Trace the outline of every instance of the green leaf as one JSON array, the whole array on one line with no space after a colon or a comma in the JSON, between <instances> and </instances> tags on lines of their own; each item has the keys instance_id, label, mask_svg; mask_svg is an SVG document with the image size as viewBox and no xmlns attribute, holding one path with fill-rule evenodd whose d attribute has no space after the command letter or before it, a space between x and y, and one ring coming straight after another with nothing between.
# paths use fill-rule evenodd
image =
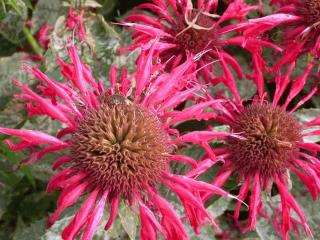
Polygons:
<instances>
[{"instance_id":1,"label":"green leaf","mask_svg":"<svg viewBox=\"0 0 320 240\"><path fill-rule=\"evenodd\" d=\"M32 5L31 0L23 0L26 5L29 9L33 10L33 6Z\"/></svg>"},{"instance_id":2,"label":"green leaf","mask_svg":"<svg viewBox=\"0 0 320 240\"><path fill-rule=\"evenodd\" d=\"M116 0L100 0L98 1L102 4L102 8L100 9L100 13L106 17L107 15L107 17L112 14L112 13L119 2Z\"/></svg>"},{"instance_id":3,"label":"green leaf","mask_svg":"<svg viewBox=\"0 0 320 240\"><path fill-rule=\"evenodd\" d=\"M76 204L75 206L68 208L60 219L55 222L55 224L48 229L46 229L47 218L44 218L35 222L29 226L16 232L14 236L14 240L34 239L37 240L56 240L61 239L61 234L63 230L72 220L76 211L80 208L80 204ZM108 210L106 212L100 225L99 225L93 240L103 240L107 239L114 240L132 239L136 239L137 217L125 204L121 204L119 210L119 217L115 221L112 226L110 230L104 232L104 224L108 218ZM130 226L131 223L134 226Z\"/></svg>"},{"instance_id":4,"label":"green leaf","mask_svg":"<svg viewBox=\"0 0 320 240\"><path fill-rule=\"evenodd\" d=\"M14 235L13 240L40 240L41 236L43 236L45 233L46 219L42 219L40 220L35 222L30 226L18 232Z\"/></svg>"},{"instance_id":5,"label":"green leaf","mask_svg":"<svg viewBox=\"0 0 320 240\"><path fill-rule=\"evenodd\" d=\"M28 10L26 4L21 0L17 0L15 1L10 1L10 8L5 13L1 13L0 26L1 24L0 30L0 34L7 39L12 42L16 44L20 43L20 38L21 38L20 34L23 28L24 24L27 19L28 15Z\"/></svg>"},{"instance_id":6,"label":"green leaf","mask_svg":"<svg viewBox=\"0 0 320 240\"><path fill-rule=\"evenodd\" d=\"M12 171L12 166L8 161L4 161L6 158L6 156L1 153L0 154L1 159L0 164L0 184L3 185L8 188L13 186L19 182L19 177L13 172Z\"/></svg>"},{"instance_id":7,"label":"green leaf","mask_svg":"<svg viewBox=\"0 0 320 240\"><path fill-rule=\"evenodd\" d=\"M107 220L106 215L105 218L100 225L97 230L95 235L94 240L104 240L108 239L113 240L118 240L129 239L129 237L127 233L124 229L120 219L119 217L115 219L115 220L111 228L107 232L103 230L104 225L103 222L104 224Z\"/></svg>"},{"instance_id":8,"label":"green leaf","mask_svg":"<svg viewBox=\"0 0 320 240\"><path fill-rule=\"evenodd\" d=\"M68 39L67 39L69 35L65 34L65 25L66 17L64 16L60 16L56 21L53 32L52 33L48 51L46 52L44 58L45 56L46 73L49 74L56 74L56 78L57 80L61 80L62 78L58 65L55 60L58 57L63 59L63 60L67 59L67 52L65 48Z\"/></svg>"},{"instance_id":9,"label":"green leaf","mask_svg":"<svg viewBox=\"0 0 320 240\"><path fill-rule=\"evenodd\" d=\"M16 98L13 98L8 96L8 97L0 98L0 102L4 103L3 104L4 109L1 109L0 114L0 124L7 127L14 128L20 123L24 123L27 116L27 113L25 107L21 101ZM3 136L4 135L0 135L0 141Z\"/></svg>"},{"instance_id":10,"label":"green leaf","mask_svg":"<svg viewBox=\"0 0 320 240\"><path fill-rule=\"evenodd\" d=\"M28 122L24 125L24 128L32 130L36 130L41 131L54 135L62 128L62 126L61 122L58 121L47 116L39 116L31 118L30 118Z\"/></svg>"},{"instance_id":11,"label":"green leaf","mask_svg":"<svg viewBox=\"0 0 320 240\"><path fill-rule=\"evenodd\" d=\"M312 100L314 104L317 108L320 108L320 96L313 96Z\"/></svg>"},{"instance_id":12,"label":"green leaf","mask_svg":"<svg viewBox=\"0 0 320 240\"><path fill-rule=\"evenodd\" d=\"M17 93L18 88L12 83L12 80L16 79L23 83L25 83L28 81L29 77L22 69L22 65L26 63L31 64L32 62L24 59L28 56L28 55L24 53L16 53L11 56L7 57L1 57L0 60L0 82L1 86L0 91L0 96L1 98L10 96L14 93Z\"/></svg>"},{"instance_id":13,"label":"green leaf","mask_svg":"<svg viewBox=\"0 0 320 240\"><path fill-rule=\"evenodd\" d=\"M1 44L0 53L0 57L5 56L9 56L13 54L18 50L18 46L15 44L11 42L5 38L0 34L0 40Z\"/></svg>"},{"instance_id":14,"label":"green leaf","mask_svg":"<svg viewBox=\"0 0 320 240\"><path fill-rule=\"evenodd\" d=\"M201 235L197 235L192 227L188 221L185 225L186 227L186 229L191 240L216 240L217 238L215 237L216 233L210 224L205 225L207 226L202 226L199 228L200 234Z\"/></svg>"},{"instance_id":15,"label":"green leaf","mask_svg":"<svg viewBox=\"0 0 320 240\"><path fill-rule=\"evenodd\" d=\"M95 8L100 8L103 6L96 1L92 0L85 0L82 4L82 6L90 7Z\"/></svg>"},{"instance_id":16,"label":"green leaf","mask_svg":"<svg viewBox=\"0 0 320 240\"><path fill-rule=\"evenodd\" d=\"M32 27L31 29L32 33L36 33L40 28L43 24L54 25L56 22L59 16L63 15L67 13L67 8L63 8L63 0L53 0L55 1L49 0L38 0L33 12L32 17Z\"/></svg>"},{"instance_id":17,"label":"green leaf","mask_svg":"<svg viewBox=\"0 0 320 240\"><path fill-rule=\"evenodd\" d=\"M261 240L281 240L281 237L276 233L272 224L272 223L267 220L263 218L260 218L257 223L256 227L256 231Z\"/></svg>"},{"instance_id":18,"label":"green leaf","mask_svg":"<svg viewBox=\"0 0 320 240\"><path fill-rule=\"evenodd\" d=\"M7 159L11 162L11 164L15 165L19 163L21 159L17 155L16 153L10 150L10 148L5 145L0 145L0 149L2 153L3 151ZM32 186L33 186L34 189L36 186L35 180L31 171L29 167L27 166L22 166L22 167L17 170L17 171L21 171L27 178Z\"/></svg>"},{"instance_id":19,"label":"green leaf","mask_svg":"<svg viewBox=\"0 0 320 240\"><path fill-rule=\"evenodd\" d=\"M259 217L256 227L256 231L261 240L281 240L281 237L277 234L273 225L270 221L260 216ZM264 193L262 200L264 203L265 209L267 213L267 214L271 215L274 213L273 212L269 206L269 205L265 203L269 200L266 199L268 198ZM278 195L271 198L272 202L273 205L276 206L280 205L280 196Z\"/></svg>"},{"instance_id":20,"label":"green leaf","mask_svg":"<svg viewBox=\"0 0 320 240\"><path fill-rule=\"evenodd\" d=\"M309 226L311 229L313 235L313 239L320 239L320 228L319 230L320 216L319 214L320 210L320 203L319 199L315 200L313 200L309 193L307 189L297 176L293 175L295 176L292 176L293 186L292 192L299 205L300 208L302 209L306 216L307 222ZM310 237L308 238L304 238L311 240L312 238ZM305 237L303 232L302 230L302 236Z\"/></svg>"},{"instance_id":21,"label":"green leaf","mask_svg":"<svg viewBox=\"0 0 320 240\"><path fill-rule=\"evenodd\" d=\"M295 113L294 115L300 122L304 124L305 123L310 121L314 119L318 116L320 115L320 108L312 108L308 109L302 109Z\"/></svg>"},{"instance_id":22,"label":"green leaf","mask_svg":"<svg viewBox=\"0 0 320 240\"><path fill-rule=\"evenodd\" d=\"M38 179L44 182L48 182L50 178L54 175L54 171L52 169L52 164L53 160L50 159L49 156L46 156L35 164L30 165L29 168L31 169L32 173L34 176L34 178ZM54 156L53 157L56 161L56 156Z\"/></svg>"},{"instance_id":23,"label":"green leaf","mask_svg":"<svg viewBox=\"0 0 320 240\"><path fill-rule=\"evenodd\" d=\"M5 195L3 191L0 191L0 220L2 216L5 211L9 201L7 200L9 200L7 196Z\"/></svg>"},{"instance_id":24,"label":"green leaf","mask_svg":"<svg viewBox=\"0 0 320 240\"><path fill-rule=\"evenodd\" d=\"M213 218L216 218L222 215L228 208L231 202L232 198L228 197L220 197L220 198L212 203L207 209L209 213L210 213Z\"/></svg>"},{"instance_id":25,"label":"green leaf","mask_svg":"<svg viewBox=\"0 0 320 240\"><path fill-rule=\"evenodd\" d=\"M69 2L64 2L64 6L70 7L71 6L76 7L80 9L86 7L97 8L101 8L102 6L101 4L94 0L79 0L81 1L76 1L75 3L71 1Z\"/></svg>"},{"instance_id":26,"label":"green leaf","mask_svg":"<svg viewBox=\"0 0 320 240\"><path fill-rule=\"evenodd\" d=\"M314 119L318 116L320 115L320 108L312 108L308 109L304 109L300 110L293 115L298 119L300 123L304 124ZM303 141L313 143L320 142L320 136L318 135L314 135L316 136L307 136L303 137ZM307 129L304 129L303 133L311 132L316 130L320 130L320 127L318 126L314 126Z\"/></svg>"},{"instance_id":27,"label":"green leaf","mask_svg":"<svg viewBox=\"0 0 320 240\"><path fill-rule=\"evenodd\" d=\"M200 160L205 153L204 149L200 147L195 145L191 145L191 146L184 148L183 148L180 150L180 154L184 155L189 156L196 160Z\"/></svg>"},{"instance_id":28,"label":"green leaf","mask_svg":"<svg viewBox=\"0 0 320 240\"><path fill-rule=\"evenodd\" d=\"M61 234L63 230L71 221L73 217L74 216L67 216L55 222L55 224L48 229L44 235L42 235L40 239L43 240L50 240L61 239Z\"/></svg>"},{"instance_id":29,"label":"green leaf","mask_svg":"<svg viewBox=\"0 0 320 240\"><path fill-rule=\"evenodd\" d=\"M307 189L296 175L291 175L292 183L292 188L291 193L299 204L299 208L305 213L308 225L311 228L314 239L320 239L320 234L319 226L320 218L319 214L320 209L320 205L319 201L313 201L309 193L306 195ZM277 233L272 223L268 220L260 216L257 222L256 231L259 236L262 240L280 240L282 239ZM263 194L262 200L264 203L264 208L267 214L273 217L275 213L272 209L279 207L281 207L281 200L279 195L269 197L265 194ZM301 226L299 228L301 235L297 236L292 230L289 234L289 239L307 239L311 240L311 238L306 236ZM291 211L292 217L299 221L301 221L294 211Z\"/></svg>"},{"instance_id":30,"label":"green leaf","mask_svg":"<svg viewBox=\"0 0 320 240\"><path fill-rule=\"evenodd\" d=\"M12 80L15 79L22 83L32 84L34 81L29 81L29 77L22 69L23 63L31 64L31 62L27 60L22 60L28 55L23 53L17 53L9 57L4 57L0 58L0 85L1 83L0 92L0 124L9 127L15 127L17 124L22 122L26 117L26 111L22 101L17 98L13 98L12 95L20 92L21 90L12 83Z\"/></svg>"},{"instance_id":31,"label":"green leaf","mask_svg":"<svg viewBox=\"0 0 320 240\"><path fill-rule=\"evenodd\" d=\"M120 37L113 27L108 24L101 15L95 15L88 18L86 26L88 37L87 35L87 40L91 49L87 49L83 52L85 61L91 66L94 75L96 79L105 78L109 71L111 65L115 59L115 57L120 46Z\"/></svg>"},{"instance_id":32,"label":"green leaf","mask_svg":"<svg viewBox=\"0 0 320 240\"><path fill-rule=\"evenodd\" d=\"M15 228L14 234L16 234L24 230L22 229L25 229L26 225L22 218L22 216L18 215Z\"/></svg>"},{"instance_id":33,"label":"green leaf","mask_svg":"<svg viewBox=\"0 0 320 240\"><path fill-rule=\"evenodd\" d=\"M118 214L119 214L120 221L124 229L130 238L131 240L135 240L136 238L137 230L137 226L139 222L139 220L137 214L135 214L127 204L123 203L120 206Z\"/></svg>"},{"instance_id":34,"label":"green leaf","mask_svg":"<svg viewBox=\"0 0 320 240\"><path fill-rule=\"evenodd\" d=\"M108 74L111 64L114 63L118 49L120 45L120 35L99 15L90 15L85 17L85 26L87 34L84 44L79 44L78 51L82 61L89 65L93 73L95 79L101 79L103 83ZM61 81L61 74L59 74L59 69L57 64L55 61L56 57L61 57L64 61L68 59L66 50L65 49L70 43L70 37L74 35L70 30L66 29L65 25L66 17L60 16L56 23L52 35L49 51L45 54L47 70L50 74L59 75ZM79 41L75 35L74 42Z\"/></svg>"}]
</instances>

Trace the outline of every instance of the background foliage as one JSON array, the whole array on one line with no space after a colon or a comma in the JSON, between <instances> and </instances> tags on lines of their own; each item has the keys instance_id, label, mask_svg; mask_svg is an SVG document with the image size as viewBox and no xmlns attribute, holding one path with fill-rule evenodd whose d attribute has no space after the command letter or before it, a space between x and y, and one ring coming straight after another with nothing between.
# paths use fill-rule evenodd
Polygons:
<instances>
[{"instance_id":1,"label":"background foliage","mask_svg":"<svg viewBox=\"0 0 320 240\"><path fill-rule=\"evenodd\" d=\"M139 0L130 1L104 0L84 0L80 1L52 0L0 0L0 125L8 127L39 129L54 133L59 126L48 118L28 118L22 103L12 97L18 91L12 84L12 80L16 79L33 87L33 80L22 71L22 64L26 63L38 66L53 79L61 79L55 60L57 56L66 58L65 47L68 34L65 30L65 21L69 5L87 8L86 23L89 41L83 45L81 57L93 68L96 79L106 79L110 64L114 63L119 66L124 65L130 68L134 68L134 54L129 58L116 55L120 45L124 45L129 42L128 35L111 22L117 21L136 5L145 1ZM52 228L46 230L46 216L53 212L58 194L46 195L46 184L53 173L50 167L54 157L53 155L41 160L37 165L18 167L18 163L27 156L10 151L6 144L0 141L0 239L29 240L47 240L60 239L61 229L70 221L72 210L68 211ZM257 231L242 234L232 220L233 200L220 198L211 200L207 207L223 229L229 234L231 239L251 239L274 240L279 238L274 232L273 226L261 217L258 223ZM106 233L100 229L94 239L137 239L139 235L138 217L122 204L117 220L112 229ZM314 239L320 239L319 221L320 202L312 202L305 194L306 190L293 178L292 191L305 211L314 234ZM35 39L41 26L46 23L53 27L51 34L51 41L48 49L41 48ZM302 121L320 114L320 99L316 99L308 107L297 113L296 117ZM202 236L195 236L190 229L191 239L223 239L208 226L202 228ZM238 83L242 96L251 97L255 92L246 79ZM183 150L188 154L199 159L203 153L201 149L195 147L191 147ZM226 188L230 192L238 190L235 179L230 179ZM182 130L186 128L202 128L201 123L188 123L187 125L179 126ZM239 54L238 58L243 68L249 65L249 59L245 58ZM208 181L214 176L215 168L201 177ZM30 54L36 54L45 57L45 61L38 61L30 58ZM173 167L175 171L185 171L179 164ZM277 197L269 200L266 196L265 200L277 203ZM246 219L246 209L243 209L242 218ZM307 140L315 142L320 140L312 138ZM180 206L176 204L177 211L181 211ZM297 66L304 66L303 62ZM5 138L1 135L0 140Z\"/></svg>"}]
</instances>

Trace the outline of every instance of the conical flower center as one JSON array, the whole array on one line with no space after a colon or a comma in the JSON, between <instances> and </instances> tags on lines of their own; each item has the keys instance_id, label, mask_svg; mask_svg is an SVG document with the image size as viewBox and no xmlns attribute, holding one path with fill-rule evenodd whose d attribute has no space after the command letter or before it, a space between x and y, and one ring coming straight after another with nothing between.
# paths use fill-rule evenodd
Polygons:
<instances>
[{"instance_id":1,"label":"conical flower center","mask_svg":"<svg viewBox=\"0 0 320 240\"><path fill-rule=\"evenodd\" d=\"M318 0L300 0L304 3L303 4L302 6L297 6L298 8L297 10L299 15L303 17L304 21L310 26L313 26L314 29L320 29L320 1Z\"/></svg>"},{"instance_id":2,"label":"conical flower center","mask_svg":"<svg viewBox=\"0 0 320 240\"><path fill-rule=\"evenodd\" d=\"M160 175L166 164L166 158L169 148L166 142L166 134L162 129L158 118L148 111L138 106L131 103L123 97L119 95L108 97L104 97L99 108L88 111L85 117L80 121L76 131L73 135L71 141L71 154L75 168L88 173L94 183L100 186L108 188L112 192L128 197L135 190L142 189L147 185L153 185Z\"/></svg>"},{"instance_id":3,"label":"conical flower center","mask_svg":"<svg viewBox=\"0 0 320 240\"><path fill-rule=\"evenodd\" d=\"M228 141L232 160L237 168L245 172L246 174L258 172L262 175L268 177L281 172L285 171L290 161L294 156L297 149L296 143L301 140L300 129L299 123L290 115L278 107L275 107L269 104L252 104L252 105L245 107L231 127L234 133L239 133L242 138L230 138Z\"/></svg>"},{"instance_id":4,"label":"conical flower center","mask_svg":"<svg viewBox=\"0 0 320 240\"><path fill-rule=\"evenodd\" d=\"M176 24L173 28L175 36L175 43L181 48L192 53L196 54L202 51L213 48L214 46L216 49L219 45L219 38L216 26L214 26L215 22L211 17L207 16L200 12L196 11L192 11L187 18L189 22L195 21L194 25L191 23L187 23L184 15L178 16Z\"/></svg>"}]
</instances>

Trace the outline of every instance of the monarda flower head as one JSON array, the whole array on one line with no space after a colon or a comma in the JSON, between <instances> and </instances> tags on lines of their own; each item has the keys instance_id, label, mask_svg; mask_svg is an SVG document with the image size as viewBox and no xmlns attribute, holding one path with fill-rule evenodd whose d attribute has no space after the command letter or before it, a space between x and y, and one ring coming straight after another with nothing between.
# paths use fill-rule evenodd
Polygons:
<instances>
[{"instance_id":1,"label":"monarda flower head","mask_svg":"<svg viewBox=\"0 0 320 240\"><path fill-rule=\"evenodd\" d=\"M146 49L150 48L149 42L155 38L159 38L156 51L158 56L163 63L170 61L169 65L173 68L178 65L186 59L188 55L194 55L205 52L206 54L197 63L197 67L201 69L200 73L204 78L206 82L223 82L229 86L233 84L233 76L232 71L238 74L238 78L242 78L242 72L241 67L235 58L227 52L227 45L241 46L255 55L255 58L261 61L261 46L269 46L280 49L270 43L257 38L245 38L237 32L238 27L237 23L242 22L246 15L258 7L246 5L242 0L236 0L229 4L221 16L217 14L218 1L198 1L197 6L193 6L192 1L190 0L179 1L175 0L154 0L153 3L145 3L138 6L124 21L124 26L130 26L133 31L134 44L123 50L132 50L138 48ZM221 66L221 74L211 70L211 67L204 67L213 62ZM152 14L147 14L141 11L147 11Z\"/></svg>"},{"instance_id":2,"label":"monarda flower head","mask_svg":"<svg viewBox=\"0 0 320 240\"><path fill-rule=\"evenodd\" d=\"M66 27L72 30L76 36L77 35L79 37L80 41L84 41L86 37L86 31L84 21L85 23L84 14L84 10L79 10L75 8L71 7L69 7L68 17L66 23Z\"/></svg>"},{"instance_id":3,"label":"monarda flower head","mask_svg":"<svg viewBox=\"0 0 320 240\"><path fill-rule=\"evenodd\" d=\"M283 39L282 44L287 47L287 56L297 56L303 53L308 53L312 54L316 58L320 57L320 2L317 0L297 0L293 1L283 0L274 0L270 3L274 5L279 5L280 9L277 12L290 14L296 18L295 20L289 23L282 25L283 35Z\"/></svg>"},{"instance_id":4,"label":"monarda flower head","mask_svg":"<svg viewBox=\"0 0 320 240\"><path fill-rule=\"evenodd\" d=\"M240 200L249 199L249 213L247 226L243 228L243 231L255 229L257 219L259 214L270 219L266 212L262 200L263 191L270 197L276 193L280 196L281 202L280 206L273 206L275 211L273 221L274 225L281 236L286 240L290 230L298 230L298 224L302 226L308 236L312 234L308 226L306 217L293 196L289 191L290 174L295 174L308 189L313 199L317 199L320 189L320 160L317 155L320 151L320 147L317 143L304 142L304 137L311 136L319 136L320 132L315 127L319 129L320 121L320 116L306 123L302 124L294 117L294 113L317 92L317 85L305 96L293 104L293 100L302 90L313 65L309 64L304 73L303 73L291 82L290 77L295 64L291 64L289 70L284 74L277 72L275 78L276 90L269 102L263 89L264 81L262 77L255 79L260 93L251 100L243 100L239 102L227 99L224 108L214 108L217 115L216 119L230 127L230 133L238 136L224 137L226 145L221 148L212 149L216 156L225 159L225 163L214 178L212 184L222 187L231 175L235 174L241 185L238 196ZM241 206L237 204L234 213L234 218L238 220ZM205 202L212 195L209 193L202 196ZM292 215L293 211L297 214L297 218Z\"/></svg>"},{"instance_id":5,"label":"monarda flower head","mask_svg":"<svg viewBox=\"0 0 320 240\"><path fill-rule=\"evenodd\" d=\"M58 157L52 167L59 172L50 179L47 189L49 193L54 190L62 191L57 203L57 210L49 217L49 225L53 224L64 210L73 205L84 195L84 202L69 225L62 232L62 239L75 239L82 230L82 240L91 239L104 214L106 204L110 204L109 218L105 226L106 230L110 228L117 215L118 207L121 200L129 204L133 210L140 213L141 231L141 239L157 239L157 230L167 239L189 239L188 235L182 222L170 203L157 192L157 188L160 184L166 186L176 194L185 208L186 216L194 230L198 233L198 227L209 222L217 229L215 222L205 209L200 197L201 193L208 192L225 196L229 195L221 189L207 183L195 180L191 177L169 173L169 161L176 161L190 165L192 174L197 174L203 166L191 158L174 153L176 146L175 140L179 135L174 125L182 121L195 118L200 119L206 118L208 114L205 110L212 102L195 104L181 111L172 109L193 95L201 86L193 83L193 74L183 75L194 62L190 58L170 73L164 73L161 65L152 65L152 52L143 52L137 63L137 70L131 77L127 76L126 70L122 70L118 80L116 68L112 67L110 73L110 88L104 89L103 83L94 81L89 67L78 58L76 47L69 48L70 64L58 59L62 74L67 80L67 84L52 80L37 68L26 67L27 71L40 81L38 86L39 94L28 87L18 82L14 83L24 92L16 96L26 100L30 115L46 115L62 123L65 127L54 136L35 130L0 128L1 133L17 137L22 140L16 144L9 139L5 140L13 151L29 149L33 154L22 163L33 163L48 153L55 153ZM188 132L185 143L201 139L201 132Z\"/></svg>"}]
</instances>

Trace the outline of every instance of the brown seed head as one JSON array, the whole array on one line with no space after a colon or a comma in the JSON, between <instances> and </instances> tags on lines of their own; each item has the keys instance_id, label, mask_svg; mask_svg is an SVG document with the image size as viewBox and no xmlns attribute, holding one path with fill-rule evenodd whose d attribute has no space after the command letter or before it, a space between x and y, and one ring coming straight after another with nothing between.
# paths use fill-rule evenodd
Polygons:
<instances>
[{"instance_id":1,"label":"brown seed head","mask_svg":"<svg viewBox=\"0 0 320 240\"><path fill-rule=\"evenodd\" d=\"M120 95L116 95L101 98L101 104L99 108L88 111L85 117L80 121L76 131L73 135L71 141L71 153L74 168L87 172L94 184L104 188L108 188L112 194L120 194L124 197L129 197L133 190L141 190L147 185L154 185L155 181L160 177L162 171L166 166L166 155L169 150L166 139L166 133L162 130L161 125L157 117L148 111L130 102Z\"/></svg>"},{"instance_id":2,"label":"brown seed head","mask_svg":"<svg viewBox=\"0 0 320 240\"><path fill-rule=\"evenodd\" d=\"M185 50L190 52L196 54L200 52L211 48L215 48L219 47L219 38L218 31L216 26L214 26L215 22L211 17L207 16L202 13L198 11L193 10L188 18L191 23L195 18L196 20L195 24L206 29L197 29L191 25L188 25L185 20L185 16L181 15L177 19L176 25L173 28L176 38L175 40L176 44Z\"/></svg>"},{"instance_id":3,"label":"brown seed head","mask_svg":"<svg viewBox=\"0 0 320 240\"><path fill-rule=\"evenodd\" d=\"M304 20L309 26L314 25L314 29L320 30L320 1L318 0L301 0L302 2L301 7L300 5L296 6L298 7L297 12L298 10L298 15L302 16Z\"/></svg>"},{"instance_id":4,"label":"brown seed head","mask_svg":"<svg viewBox=\"0 0 320 240\"><path fill-rule=\"evenodd\" d=\"M269 177L285 171L290 161L294 156L297 150L297 142L301 140L300 130L300 125L293 117L283 110L270 104L253 104L244 108L231 127L234 133L240 133L243 139L233 138L228 139L229 146L232 160L235 166L245 172L245 174L259 172L262 176Z\"/></svg>"}]
</instances>

